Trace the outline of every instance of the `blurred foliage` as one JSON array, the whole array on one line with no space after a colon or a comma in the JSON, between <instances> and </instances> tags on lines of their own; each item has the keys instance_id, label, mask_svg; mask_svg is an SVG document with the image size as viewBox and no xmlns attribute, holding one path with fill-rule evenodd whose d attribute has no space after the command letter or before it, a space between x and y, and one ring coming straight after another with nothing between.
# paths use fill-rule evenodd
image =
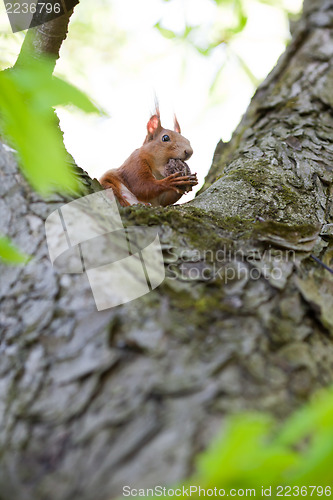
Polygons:
<instances>
[{"instance_id":1,"label":"blurred foliage","mask_svg":"<svg viewBox=\"0 0 333 500\"><path fill-rule=\"evenodd\" d=\"M0 70L7 68L12 65L15 61L19 52L24 39L24 32L19 32L14 34L12 33L0 33L0 55L1 53L0 62ZM5 18L6 22L8 20ZM1 30L1 24L0 27Z\"/></svg>"},{"instance_id":2,"label":"blurred foliage","mask_svg":"<svg viewBox=\"0 0 333 500\"><path fill-rule=\"evenodd\" d=\"M68 156L63 144L62 136L53 107L71 104L86 112L99 112L95 106L85 94L62 79L52 76L53 63L47 59L37 60L32 59L22 66L0 72L0 130L6 142L12 146L17 153L20 167L26 178L35 189L43 194L54 192L78 192L77 181L69 167ZM17 250L5 236L0 241L0 258L12 264L26 262L26 257Z\"/></svg>"},{"instance_id":3,"label":"blurred foliage","mask_svg":"<svg viewBox=\"0 0 333 500\"><path fill-rule=\"evenodd\" d=\"M68 38L61 48L61 56L57 69L58 72L60 67L61 75L66 75L73 72L73 65L75 69L73 76L77 79L81 87L87 88L87 60L92 68L98 68L101 66L112 66L128 40L128 34L115 22L113 14L113 0L96 0L93 2L85 2L81 1L75 8L74 13L71 19Z\"/></svg>"},{"instance_id":4,"label":"blurred foliage","mask_svg":"<svg viewBox=\"0 0 333 500\"><path fill-rule=\"evenodd\" d=\"M223 29L219 29L219 37L211 42L208 37L203 47L196 42L193 36L201 30L201 25L191 26L186 24L183 32L179 33L162 27L161 22L156 23L154 27L158 29L161 34L167 38L173 38L179 40L185 41L201 54L206 56L210 54L212 50L221 44L226 43L235 35L241 32L246 26L248 18L242 0L213 0L219 8L217 12L218 19L221 14L221 20L227 14L227 10L233 15L228 17L228 22L224 24ZM171 0L163 0L167 2Z\"/></svg>"},{"instance_id":5,"label":"blurred foliage","mask_svg":"<svg viewBox=\"0 0 333 500\"><path fill-rule=\"evenodd\" d=\"M66 162L67 156L62 140L62 135L58 129L53 107L61 105L71 104L86 112L94 112L98 111L86 95L62 79L50 76L52 72L52 61L44 60L31 60L27 66L6 70L0 73L0 129L9 144L17 151L21 169L28 180L37 191L46 194L56 190L67 191L77 189L76 181Z\"/></svg>"},{"instance_id":6,"label":"blurred foliage","mask_svg":"<svg viewBox=\"0 0 333 500\"><path fill-rule=\"evenodd\" d=\"M118 51L119 47L123 46L126 40L126 34L117 26L113 20L112 11L112 1L108 0L96 0L92 3L80 1L82 2L76 6L70 22L70 34L67 41L62 48L62 52L66 51L72 58L72 64L75 65L77 70L83 72L84 64L88 57L93 57L97 64L104 60L104 63L111 60ZM26 31L14 33L5 31L10 30L8 19L4 6L0 4L0 70L8 68L14 64L25 36Z\"/></svg>"},{"instance_id":7,"label":"blurred foliage","mask_svg":"<svg viewBox=\"0 0 333 500\"><path fill-rule=\"evenodd\" d=\"M29 257L21 252L13 245L10 239L4 236L0 236L0 262L1 260L8 264L12 264L14 265L26 263L28 261Z\"/></svg>"},{"instance_id":8,"label":"blurred foliage","mask_svg":"<svg viewBox=\"0 0 333 500\"><path fill-rule=\"evenodd\" d=\"M278 486L291 486L291 492L286 491L279 496L331 496L332 492L328 487L332 487L333 440L333 388L316 394L309 403L293 414L281 425L272 418L262 414L250 413L230 417L221 434L213 443L198 459L196 473L192 478L187 481L186 485L196 485L206 489L212 488L223 489L227 492L231 489L256 489L257 496L261 496L261 487L267 488L272 487L272 497L276 496Z\"/></svg>"},{"instance_id":9,"label":"blurred foliage","mask_svg":"<svg viewBox=\"0 0 333 500\"><path fill-rule=\"evenodd\" d=\"M216 4L216 13L214 21L206 35L204 41L202 38L202 25L192 26L186 23L182 32L178 32L170 29L165 26L162 20L158 21L154 26L163 37L177 41L186 44L203 56L209 56L216 49L221 46L226 49L225 62L219 69L211 86L211 91L215 87L217 82L225 68L227 61L233 59L244 73L250 80L254 87L257 87L260 82L244 59L232 46L231 42L235 39L235 37L243 32L248 22L248 8L249 4L248 0L206 0ZM295 15L288 7L288 3L281 0L253 0L252 4L256 2L281 9L289 19L294 19ZM175 0L162 0L165 2L171 2ZM196 36L200 33L200 37Z\"/></svg>"}]
</instances>

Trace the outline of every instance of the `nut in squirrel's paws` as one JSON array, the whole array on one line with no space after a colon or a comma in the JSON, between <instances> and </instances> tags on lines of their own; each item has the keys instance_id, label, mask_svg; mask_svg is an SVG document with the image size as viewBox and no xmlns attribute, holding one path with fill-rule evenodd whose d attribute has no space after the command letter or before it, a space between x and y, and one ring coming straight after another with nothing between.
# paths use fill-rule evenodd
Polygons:
<instances>
[{"instance_id":1,"label":"nut in squirrel's paws","mask_svg":"<svg viewBox=\"0 0 333 500\"><path fill-rule=\"evenodd\" d=\"M188 165L183 161L179 159L170 159L166 165L164 171L165 177L178 172L183 176L192 176L192 185L191 185L189 184L185 186L180 186L177 188L186 193L192 190L192 186L193 185L197 184L196 180L197 182L196 174L192 174Z\"/></svg>"}]
</instances>

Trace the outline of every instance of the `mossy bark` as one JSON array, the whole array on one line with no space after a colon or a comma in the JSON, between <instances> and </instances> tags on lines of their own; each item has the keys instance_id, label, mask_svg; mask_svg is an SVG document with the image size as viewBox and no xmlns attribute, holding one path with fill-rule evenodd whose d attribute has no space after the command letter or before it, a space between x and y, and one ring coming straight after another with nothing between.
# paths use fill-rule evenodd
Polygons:
<instances>
[{"instance_id":1,"label":"mossy bark","mask_svg":"<svg viewBox=\"0 0 333 500\"><path fill-rule=\"evenodd\" d=\"M1 499L104 500L120 495L125 484L134 487L169 485L187 476L193 469L196 454L208 444L229 413L252 409L271 412L282 419L320 387L333 382L333 282L331 274L312 259L311 254L332 266L333 202L332 177L333 143L333 74L331 66L333 51L333 1L308 0L292 42L276 68L258 90L248 110L229 144L219 144L204 190L194 201L176 208L131 207L120 210L125 224L157 226L164 254L167 278L158 289L132 302L98 313L86 275L57 274L50 264L44 233L44 219L67 200L56 197L45 202L32 192L18 172L14 159L1 147L1 232L8 234L25 251L35 257L26 267L1 267L0 457L0 495ZM86 193L93 192L97 187L84 177Z\"/></svg>"}]
</instances>

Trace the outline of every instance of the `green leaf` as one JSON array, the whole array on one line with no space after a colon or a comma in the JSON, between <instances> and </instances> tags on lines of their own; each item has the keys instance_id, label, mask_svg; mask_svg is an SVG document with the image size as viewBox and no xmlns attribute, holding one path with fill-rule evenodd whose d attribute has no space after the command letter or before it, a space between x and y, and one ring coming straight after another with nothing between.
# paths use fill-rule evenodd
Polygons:
<instances>
[{"instance_id":1,"label":"green leaf","mask_svg":"<svg viewBox=\"0 0 333 500\"><path fill-rule=\"evenodd\" d=\"M274 421L267 416L256 414L246 414L232 417L229 421L222 436L216 439L208 451L199 458L197 478L200 485L207 487L218 486L224 487L250 486L254 487L260 484L271 484L280 479L284 472L290 468L295 462L295 452L277 443L272 442L269 436L272 431Z\"/></svg>"},{"instance_id":2,"label":"green leaf","mask_svg":"<svg viewBox=\"0 0 333 500\"><path fill-rule=\"evenodd\" d=\"M214 93L217 87L221 76L225 69L226 63L227 63L227 59L225 59L216 73L210 87L209 91L212 95Z\"/></svg>"},{"instance_id":3,"label":"green leaf","mask_svg":"<svg viewBox=\"0 0 333 500\"><path fill-rule=\"evenodd\" d=\"M0 236L0 259L9 264L20 264L25 263L29 260L29 256L23 253L18 249L13 244L9 238L4 236Z\"/></svg>"},{"instance_id":4,"label":"green leaf","mask_svg":"<svg viewBox=\"0 0 333 500\"><path fill-rule=\"evenodd\" d=\"M188 484L197 484L204 488L223 488L226 492L232 488L252 488L258 492L258 485L265 487L271 486L274 498L277 485L288 485L296 487L293 491L297 494L297 486L303 486L302 496L306 494L316 497L322 496L326 486L330 487L331 483L333 456L333 387L316 395L311 402L292 415L284 424L279 432L275 431L279 424L270 417L264 414L249 413L229 417L221 435L216 438L211 446L199 457L196 474L189 480ZM305 489L311 485L322 485L317 488L306 493Z\"/></svg>"},{"instance_id":5,"label":"green leaf","mask_svg":"<svg viewBox=\"0 0 333 500\"><path fill-rule=\"evenodd\" d=\"M208 56L211 52L215 46L212 45L205 48L200 47L196 45L195 44L195 48L201 55L206 56Z\"/></svg>"},{"instance_id":6,"label":"green leaf","mask_svg":"<svg viewBox=\"0 0 333 500\"><path fill-rule=\"evenodd\" d=\"M275 7L283 8L283 2L280 1L282 0L258 0L260 3ZM287 10L286 8L285 10Z\"/></svg>"},{"instance_id":7,"label":"green leaf","mask_svg":"<svg viewBox=\"0 0 333 500\"><path fill-rule=\"evenodd\" d=\"M225 4L229 4L229 5L233 3L235 1L233 0L214 0L215 3L220 6L221 5Z\"/></svg>"},{"instance_id":8,"label":"green leaf","mask_svg":"<svg viewBox=\"0 0 333 500\"><path fill-rule=\"evenodd\" d=\"M317 393L308 405L295 412L284 425L279 434L278 439L285 444L292 445L305 438L315 431L317 435L319 428L322 432L327 429L333 433L333 388Z\"/></svg>"},{"instance_id":9,"label":"green leaf","mask_svg":"<svg viewBox=\"0 0 333 500\"><path fill-rule=\"evenodd\" d=\"M173 39L178 37L178 36L174 31L163 28L160 24L160 22L159 22L154 25L154 28L158 29L158 30L161 34L163 36L168 39Z\"/></svg>"},{"instance_id":10,"label":"green leaf","mask_svg":"<svg viewBox=\"0 0 333 500\"><path fill-rule=\"evenodd\" d=\"M185 28L184 32L182 36L182 38L187 39L190 34L193 30L197 30L198 28L198 26L194 26L186 25Z\"/></svg>"},{"instance_id":11,"label":"green leaf","mask_svg":"<svg viewBox=\"0 0 333 500\"><path fill-rule=\"evenodd\" d=\"M17 68L11 75L12 81L15 82L17 88L32 99L35 107L40 111L47 110L51 107L62 105L72 104L82 110L88 113L102 113L83 92L64 80L58 77L50 77L47 69L48 65L48 61L41 65L37 61L37 64L29 65L29 69L25 68Z\"/></svg>"},{"instance_id":12,"label":"green leaf","mask_svg":"<svg viewBox=\"0 0 333 500\"><path fill-rule=\"evenodd\" d=\"M95 104L84 93L67 82L59 78L54 77L52 81L52 85L50 89L54 102L53 106L66 105L70 104L87 113L94 113L105 114L101 109L97 108Z\"/></svg>"},{"instance_id":13,"label":"green leaf","mask_svg":"<svg viewBox=\"0 0 333 500\"><path fill-rule=\"evenodd\" d=\"M232 51L232 55L237 59L239 64L251 82L255 89L258 86L260 82L257 78L253 73L250 68L241 56L235 52Z\"/></svg>"},{"instance_id":14,"label":"green leaf","mask_svg":"<svg viewBox=\"0 0 333 500\"><path fill-rule=\"evenodd\" d=\"M44 194L56 191L67 191L72 192L78 190L78 184L67 162L68 156L63 144L62 136L53 107L59 105L66 105L70 103L87 112L95 112L99 111L86 95L70 84L59 78L50 77L51 72L49 60L32 61L20 68L7 70L0 74L0 128L12 147L17 150L20 166L27 179L35 189Z\"/></svg>"}]
</instances>

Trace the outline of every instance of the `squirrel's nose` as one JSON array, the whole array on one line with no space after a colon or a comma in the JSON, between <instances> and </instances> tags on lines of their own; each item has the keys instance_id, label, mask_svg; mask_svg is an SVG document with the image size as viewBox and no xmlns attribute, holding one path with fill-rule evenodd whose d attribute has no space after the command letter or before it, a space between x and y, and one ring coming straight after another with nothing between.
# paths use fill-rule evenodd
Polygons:
<instances>
[{"instance_id":1,"label":"squirrel's nose","mask_svg":"<svg viewBox=\"0 0 333 500\"><path fill-rule=\"evenodd\" d=\"M190 147L188 147L184 152L185 156L185 160L189 159L192 156L193 152L192 148Z\"/></svg>"}]
</instances>

